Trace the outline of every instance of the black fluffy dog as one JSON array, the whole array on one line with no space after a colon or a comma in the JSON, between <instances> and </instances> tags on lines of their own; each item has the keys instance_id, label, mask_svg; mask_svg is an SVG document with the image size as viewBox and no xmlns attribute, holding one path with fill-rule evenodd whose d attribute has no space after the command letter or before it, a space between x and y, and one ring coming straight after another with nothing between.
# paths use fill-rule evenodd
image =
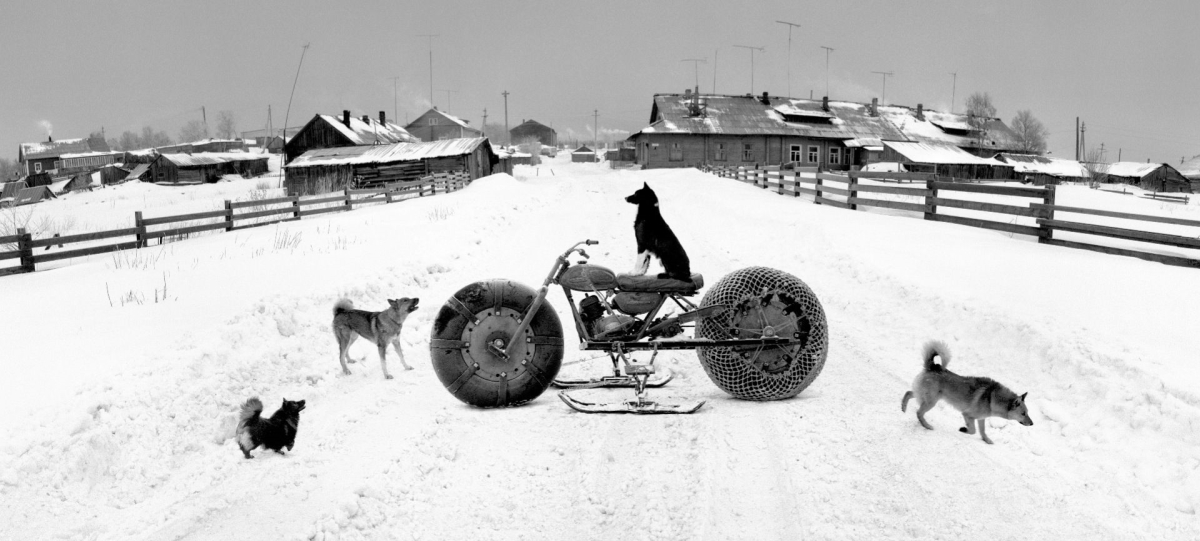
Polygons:
<instances>
[{"instance_id":1,"label":"black fluffy dog","mask_svg":"<svg viewBox=\"0 0 1200 541\"><path fill-rule=\"evenodd\" d=\"M280 408L268 419L261 418L264 404L256 397L248 400L243 404L236 434L236 440L246 459L254 458L249 453L260 445L284 455L282 448L286 447L289 451L293 448L299 420L299 413L305 409L305 400L289 401L284 399Z\"/></svg>"},{"instance_id":2,"label":"black fluffy dog","mask_svg":"<svg viewBox=\"0 0 1200 541\"><path fill-rule=\"evenodd\" d=\"M650 255L656 256L661 262L665 272L659 274L658 278L670 278L687 281L691 280L690 261L684 249L675 235L660 213L657 195L645 182L643 187L626 198L627 202L638 205L638 209L634 224L635 235L638 253L632 275L645 275L649 267Z\"/></svg>"}]
</instances>

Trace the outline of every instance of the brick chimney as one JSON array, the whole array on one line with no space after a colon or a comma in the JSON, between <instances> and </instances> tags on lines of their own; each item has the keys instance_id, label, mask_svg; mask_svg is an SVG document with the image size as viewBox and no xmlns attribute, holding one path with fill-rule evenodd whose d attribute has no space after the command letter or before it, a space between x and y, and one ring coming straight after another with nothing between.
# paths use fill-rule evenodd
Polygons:
<instances>
[{"instance_id":1,"label":"brick chimney","mask_svg":"<svg viewBox=\"0 0 1200 541\"><path fill-rule=\"evenodd\" d=\"M364 123L369 125L370 124L370 120L369 115L363 115L361 118L361 119Z\"/></svg>"},{"instance_id":2,"label":"brick chimney","mask_svg":"<svg viewBox=\"0 0 1200 541\"><path fill-rule=\"evenodd\" d=\"M925 120L923 113L923 104L919 103L917 108L916 117L918 120L923 121Z\"/></svg>"},{"instance_id":3,"label":"brick chimney","mask_svg":"<svg viewBox=\"0 0 1200 541\"><path fill-rule=\"evenodd\" d=\"M350 112L347 110L343 110L342 121L345 126L348 127L350 126Z\"/></svg>"},{"instance_id":4,"label":"brick chimney","mask_svg":"<svg viewBox=\"0 0 1200 541\"><path fill-rule=\"evenodd\" d=\"M684 94L685 97L690 97L691 95L691 88L686 88Z\"/></svg>"},{"instance_id":5,"label":"brick chimney","mask_svg":"<svg viewBox=\"0 0 1200 541\"><path fill-rule=\"evenodd\" d=\"M762 94L761 101L764 105L770 105L770 102L768 92L764 91Z\"/></svg>"},{"instance_id":6,"label":"brick chimney","mask_svg":"<svg viewBox=\"0 0 1200 541\"><path fill-rule=\"evenodd\" d=\"M386 120L385 111L380 111L379 114L379 121L381 125L386 125Z\"/></svg>"},{"instance_id":7,"label":"brick chimney","mask_svg":"<svg viewBox=\"0 0 1200 541\"><path fill-rule=\"evenodd\" d=\"M828 96L823 96L822 104L822 108L825 112L830 110L829 105L829 101Z\"/></svg>"},{"instance_id":8,"label":"brick chimney","mask_svg":"<svg viewBox=\"0 0 1200 541\"><path fill-rule=\"evenodd\" d=\"M870 115L874 117L879 116L878 109L878 98L872 98L872 102L870 108Z\"/></svg>"}]
</instances>

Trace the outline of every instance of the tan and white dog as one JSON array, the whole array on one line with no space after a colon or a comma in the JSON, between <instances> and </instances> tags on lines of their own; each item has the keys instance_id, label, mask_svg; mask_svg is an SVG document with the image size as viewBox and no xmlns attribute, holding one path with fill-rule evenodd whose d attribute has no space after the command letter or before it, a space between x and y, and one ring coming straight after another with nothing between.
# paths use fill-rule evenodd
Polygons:
<instances>
[{"instance_id":1,"label":"tan and white dog","mask_svg":"<svg viewBox=\"0 0 1200 541\"><path fill-rule=\"evenodd\" d=\"M908 400L916 396L919 406L915 415L924 428L932 430L932 426L925 420L924 414L933 408L939 400L945 400L962 413L966 425L958 430L963 433L976 434L976 425L984 442L992 444L985 431L985 418L990 417L999 417L1015 421L1026 426L1032 425L1025 402L1026 393L1019 396L1003 385L989 378L961 376L951 372L945 368L950 360L950 353L944 342L930 341L923 346L924 369L915 379L911 390L905 393L902 400L902 411L906 411ZM941 359L941 365L933 363L935 356Z\"/></svg>"},{"instance_id":2,"label":"tan and white dog","mask_svg":"<svg viewBox=\"0 0 1200 541\"><path fill-rule=\"evenodd\" d=\"M354 359L348 359L348 349L358 336L365 338L377 346L383 373L386 379L394 379L387 371L386 352L389 343L393 346L405 370L413 370L405 361L399 338L404 323L409 314L417 309L419 298L402 298L400 299L388 299L389 308L379 312L372 312L353 308L353 303L347 299L338 300L333 309L334 316L332 326L339 348L339 359L344 375L351 375L346 362L354 363Z\"/></svg>"}]
</instances>

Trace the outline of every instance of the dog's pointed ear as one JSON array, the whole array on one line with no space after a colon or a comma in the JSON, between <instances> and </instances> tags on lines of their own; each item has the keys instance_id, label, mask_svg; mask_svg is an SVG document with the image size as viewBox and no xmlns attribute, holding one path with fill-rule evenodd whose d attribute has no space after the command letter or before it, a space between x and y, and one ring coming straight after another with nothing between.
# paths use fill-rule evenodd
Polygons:
<instances>
[{"instance_id":1,"label":"dog's pointed ear","mask_svg":"<svg viewBox=\"0 0 1200 541\"><path fill-rule=\"evenodd\" d=\"M648 183L645 182L645 180L643 186L645 189L649 189Z\"/></svg>"},{"instance_id":2,"label":"dog's pointed ear","mask_svg":"<svg viewBox=\"0 0 1200 541\"><path fill-rule=\"evenodd\" d=\"M1024 401L1028 393L1027 392L1019 396L1020 401Z\"/></svg>"}]
</instances>

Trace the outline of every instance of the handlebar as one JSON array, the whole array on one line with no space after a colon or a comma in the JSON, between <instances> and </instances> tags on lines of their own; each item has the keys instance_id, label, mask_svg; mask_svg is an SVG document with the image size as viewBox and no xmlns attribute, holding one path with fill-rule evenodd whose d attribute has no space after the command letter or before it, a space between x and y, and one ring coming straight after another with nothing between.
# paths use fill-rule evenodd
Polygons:
<instances>
[{"instance_id":1,"label":"handlebar","mask_svg":"<svg viewBox=\"0 0 1200 541\"><path fill-rule=\"evenodd\" d=\"M589 239L590 240L586 240L583 242L587 245L595 245L599 243L598 241Z\"/></svg>"}]
</instances>

